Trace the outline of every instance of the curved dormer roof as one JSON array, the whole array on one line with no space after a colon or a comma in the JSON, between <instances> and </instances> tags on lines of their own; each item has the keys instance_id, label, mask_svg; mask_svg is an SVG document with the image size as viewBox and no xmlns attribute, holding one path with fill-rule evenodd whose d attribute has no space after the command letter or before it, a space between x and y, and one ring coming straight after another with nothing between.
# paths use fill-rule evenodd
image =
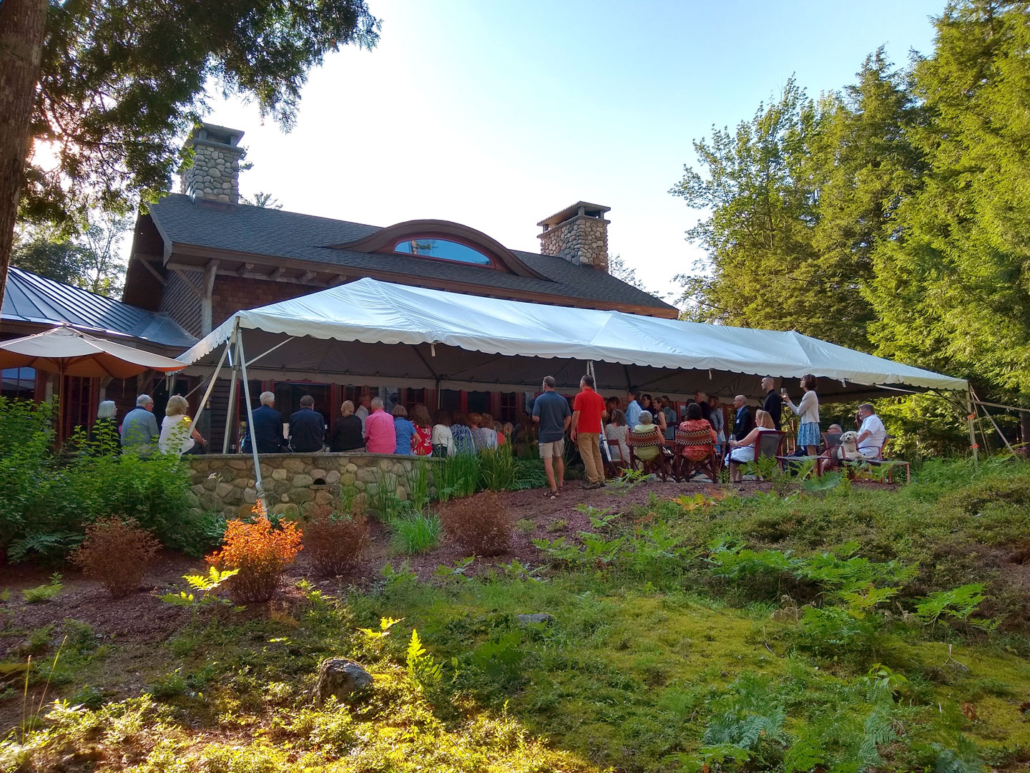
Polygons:
<instances>
[{"instance_id":1,"label":"curved dormer roof","mask_svg":"<svg viewBox=\"0 0 1030 773\"><path fill-rule=\"evenodd\" d=\"M361 252L394 254L397 243L410 239L443 239L465 245L488 257L491 265L482 267L520 276L541 279L548 279L530 267L512 251L485 233L464 225L450 221L429 219L407 221L383 228L369 235L350 242L331 245L332 249L345 249Z\"/></svg>"}]
</instances>

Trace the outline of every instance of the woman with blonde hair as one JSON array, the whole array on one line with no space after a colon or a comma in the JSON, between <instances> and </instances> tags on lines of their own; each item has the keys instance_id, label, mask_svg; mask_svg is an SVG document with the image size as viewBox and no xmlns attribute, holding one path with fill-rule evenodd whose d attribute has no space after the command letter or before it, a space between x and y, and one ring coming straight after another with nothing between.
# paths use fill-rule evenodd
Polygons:
<instances>
[{"instance_id":1,"label":"woman with blonde hair","mask_svg":"<svg viewBox=\"0 0 1030 773\"><path fill-rule=\"evenodd\" d=\"M365 445L362 430L362 422L360 417L356 415L354 403L350 400L345 400L341 406L342 418L336 421L333 426L330 441L330 452L351 452L363 450Z\"/></svg>"},{"instance_id":2,"label":"woman with blonde hair","mask_svg":"<svg viewBox=\"0 0 1030 773\"><path fill-rule=\"evenodd\" d=\"M189 406L185 397L178 395L173 395L168 401L165 412L166 414L162 422L158 444L159 450L163 453L174 453L178 456L190 452L199 442L203 447L207 442L196 429L191 426L191 421L187 413Z\"/></svg>"},{"instance_id":3,"label":"woman with blonde hair","mask_svg":"<svg viewBox=\"0 0 1030 773\"><path fill-rule=\"evenodd\" d=\"M755 460L759 441L762 434L771 431L775 432L775 425L771 415L765 411L760 409L756 411L755 420L756 426L742 440L730 439L728 443L731 449L730 456L730 474L731 482L738 483L742 481L742 473L739 465Z\"/></svg>"}]
</instances>

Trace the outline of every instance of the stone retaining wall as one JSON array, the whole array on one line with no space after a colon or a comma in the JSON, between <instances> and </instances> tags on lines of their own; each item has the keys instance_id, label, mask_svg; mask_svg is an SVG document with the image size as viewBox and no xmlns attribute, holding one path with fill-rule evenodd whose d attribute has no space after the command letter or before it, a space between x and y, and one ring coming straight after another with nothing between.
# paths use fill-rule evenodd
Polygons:
<instances>
[{"instance_id":1,"label":"stone retaining wall","mask_svg":"<svg viewBox=\"0 0 1030 773\"><path fill-rule=\"evenodd\" d=\"M408 499L407 479L415 464L426 463L430 489L435 486L434 473L443 460L431 458L394 455L321 453L317 454L269 454L260 456L263 483L270 512L291 519L308 516L316 504L327 504L336 500L345 486L352 486L361 493L375 487L386 476L391 476L396 485L396 493L402 499ZM248 455L220 455L189 456L192 467L193 492L197 498L194 504L197 509L217 511L228 519L249 515L257 497L253 458Z\"/></svg>"}]
</instances>

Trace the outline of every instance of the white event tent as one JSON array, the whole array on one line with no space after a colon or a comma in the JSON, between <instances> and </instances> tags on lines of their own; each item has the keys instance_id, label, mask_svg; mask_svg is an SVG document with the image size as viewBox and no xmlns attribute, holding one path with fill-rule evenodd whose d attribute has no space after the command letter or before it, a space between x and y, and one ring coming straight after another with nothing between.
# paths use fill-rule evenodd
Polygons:
<instances>
[{"instance_id":1,"label":"white event tent","mask_svg":"<svg viewBox=\"0 0 1030 773\"><path fill-rule=\"evenodd\" d=\"M682 399L699 389L728 399L737 393L759 397L758 375L793 380L811 372L820 378L820 400L861 399L905 391L967 391L967 381L897 363L795 333L702 324L615 312L518 302L400 285L364 279L287 301L238 312L179 357L187 375L212 376L203 405L226 361L232 366L232 390L241 375L250 406L248 379L309 380L316 382L496 391L537 390L545 375L554 375L562 392L577 388L580 376L591 369L601 393L620 394L630 387Z\"/></svg>"},{"instance_id":2,"label":"white event tent","mask_svg":"<svg viewBox=\"0 0 1030 773\"><path fill-rule=\"evenodd\" d=\"M355 282L275 304L238 312L177 359L187 365L186 374L209 376L223 346L246 330L246 344L253 357L246 363L250 378L457 389L517 390L538 388L543 376L554 375L561 386L573 389L591 361L599 391L621 392L631 386L656 393L685 396L700 388L715 395L757 394L756 375L796 379L810 372L827 381L820 384L820 399L853 399L882 394L883 387L916 390L967 390L966 381L893 362L795 333L702 324L622 313L501 300L361 279Z\"/></svg>"}]
</instances>

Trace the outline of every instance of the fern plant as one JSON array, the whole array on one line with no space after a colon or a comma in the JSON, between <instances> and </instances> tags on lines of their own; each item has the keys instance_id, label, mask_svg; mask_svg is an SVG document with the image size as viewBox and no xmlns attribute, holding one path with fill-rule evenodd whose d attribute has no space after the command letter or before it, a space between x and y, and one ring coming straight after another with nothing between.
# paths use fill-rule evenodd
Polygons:
<instances>
[{"instance_id":1,"label":"fern plant","mask_svg":"<svg viewBox=\"0 0 1030 773\"><path fill-rule=\"evenodd\" d=\"M408 674L411 681L424 689L435 687L439 684L442 678L442 668L424 648L416 630L414 628L407 650L406 659Z\"/></svg>"}]
</instances>

